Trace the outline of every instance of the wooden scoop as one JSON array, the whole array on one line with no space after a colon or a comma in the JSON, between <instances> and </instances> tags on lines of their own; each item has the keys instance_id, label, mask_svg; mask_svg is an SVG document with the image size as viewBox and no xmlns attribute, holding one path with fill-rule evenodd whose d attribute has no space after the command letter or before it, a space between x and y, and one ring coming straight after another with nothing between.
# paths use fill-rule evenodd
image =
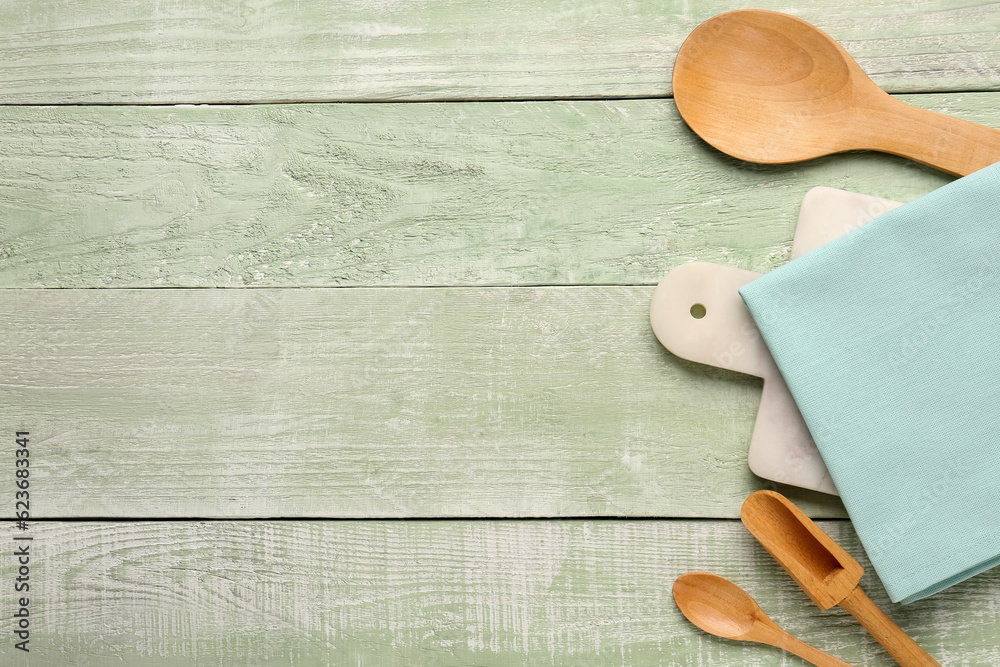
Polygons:
<instances>
[{"instance_id":1,"label":"wooden scoop","mask_svg":"<svg viewBox=\"0 0 1000 667\"><path fill-rule=\"evenodd\" d=\"M850 665L799 640L786 632L764 613L756 602L747 592L731 581L715 574L702 572L692 572L681 576L674 583L673 596L677 605L686 618L703 631L713 635L731 639L761 643L784 649L820 667L850 667Z\"/></svg>"},{"instance_id":2,"label":"wooden scoop","mask_svg":"<svg viewBox=\"0 0 1000 667\"><path fill-rule=\"evenodd\" d=\"M673 89L677 108L688 125L710 145L736 158L761 163L789 163L853 149L875 150L906 157L954 175L966 175L1000 160L1000 130L914 107L896 99L881 90L837 42L816 27L794 16L767 10L739 10L718 15L699 25L680 47L673 70Z\"/></svg>"},{"instance_id":3,"label":"wooden scoop","mask_svg":"<svg viewBox=\"0 0 1000 667\"><path fill-rule=\"evenodd\" d=\"M899 664L905 667L940 665L907 635L867 597L858 584L863 573L863 567L789 500L780 494L772 491L757 491L749 496L742 506L741 517L745 526L818 607L825 610L835 605L843 608L856 618Z\"/></svg>"}]
</instances>

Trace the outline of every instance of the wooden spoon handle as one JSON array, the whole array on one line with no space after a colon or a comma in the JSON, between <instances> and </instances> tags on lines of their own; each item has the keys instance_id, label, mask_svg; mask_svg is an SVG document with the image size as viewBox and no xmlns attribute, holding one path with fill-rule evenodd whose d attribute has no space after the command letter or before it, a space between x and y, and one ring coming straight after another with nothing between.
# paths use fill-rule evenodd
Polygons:
<instances>
[{"instance_id":1,"label":"wooden spoon handle","mask_svg":"<svg viewBox=\"0 0 1000 667\"><path fill-rule=\"evenodd\" d=\"M905 667L918 666L941 666L937 662L875 605L859 587L838 604L855 617L901 666Z\"/></svg>"},{"instance_id":2,"label":"wooden spoon handle","mask_svg":"<svg viewBox=\"0 0 1000 667\"><path fill-rule=\"evenodd\" d=\"M877 110L866 109L856 126L865 136L866 147L908 158L957 176L963 176L1000 161L1000 130L913 106L886 95L884 104Z\"/></svg>"},{"instance_id":3,"label":"wooden spoon handle","mask_svg":"<svg viewBox=\"0 0 1000 667\"><path fill-rule=\"evenodd\" d=\"M786 632L782 631L781 636L774 638L773 645L790 652L819 667L851 667L851 665L808 644L791 635Z\"/></svg>"}]
</instances>

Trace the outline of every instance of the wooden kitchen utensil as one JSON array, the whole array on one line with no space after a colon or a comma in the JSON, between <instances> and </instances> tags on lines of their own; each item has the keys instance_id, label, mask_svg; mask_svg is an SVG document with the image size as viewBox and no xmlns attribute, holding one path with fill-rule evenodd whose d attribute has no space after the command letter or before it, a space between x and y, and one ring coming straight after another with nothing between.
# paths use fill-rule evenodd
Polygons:
<instances>
[{"instance_id":1,"label":"wooden kitchen utensil","mask_svg":"<svg viewBox=\"0 0 1000 667\"><path fill-rule=\"evenodd\" d=\"M858 585L863 573L863 567L789 500L780 494L772 491L759 491L750 495L742 505L741 518L746 527L818 607L825 610L838 605L852 614L901 666L905 667L940 665L874 604Z\"/></svg>"},{"instance_id":2,"label":"wooden kitchen utensil","mask_svg":"<svg viewBox=\"0 0 1000 667\"><path fill-rule=\"evenodd\" d=\"M729 639L761 643L784 649L820 667L850 667L846 663L805 643L789 634L768 617L750 595L736 584L718 575L704 572L693 572L682 575L673 584L673 596L678 607L688 620L707 633Z\"/></svg>"},{"instance_id":3,"label":"wooden kitchen utensil","mask_svg":"<svg viewBox=\"0 0 1000 667\"><path fill-rule=\"evenodd\" d=\"M881 90L835 40L814 26L794 16L767 10L740 10L720 14L700 24L683 43L676 58L673 73L673 91L678 110L689 126L709 144L728 154L744 160L763 163L789 163L853 149L875 150L906 157L955 175L966 175L1000 160L1000 130L914 107L898 100Z\"/></svg>"}]
</instances>

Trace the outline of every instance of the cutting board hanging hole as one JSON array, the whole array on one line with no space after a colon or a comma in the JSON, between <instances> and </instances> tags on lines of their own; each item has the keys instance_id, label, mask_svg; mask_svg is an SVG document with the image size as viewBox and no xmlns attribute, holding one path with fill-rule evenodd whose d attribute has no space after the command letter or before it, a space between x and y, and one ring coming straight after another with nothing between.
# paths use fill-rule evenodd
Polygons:
<instances>
[{"instance_id":1,"label":"cutting board hanging hole","mask_svg":"<svg viewBox=\"0 0 1000 667\"><path fill-rule=\"evenodd\" d=\"M650 312L651 324L657 337L666 348L681 358L763 378L765 382L748 453L749 468L756 474L766 479L828 493L836 493L835 486L790 393L739 294L739 288L761 275L744 269L699 262L690 262L673 268L655 289ZM900 204L892 201L825 187L815 187L804 198L790 253L793 259L821 246ZM706 319L710 307L712 316Z\"/></svg>"}]
</instances>

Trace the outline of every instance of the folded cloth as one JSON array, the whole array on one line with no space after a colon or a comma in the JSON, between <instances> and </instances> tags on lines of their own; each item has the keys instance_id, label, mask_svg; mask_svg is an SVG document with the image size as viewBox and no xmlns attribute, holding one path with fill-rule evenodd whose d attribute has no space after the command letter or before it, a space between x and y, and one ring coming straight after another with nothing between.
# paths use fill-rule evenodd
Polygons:
<instances>
[{"instance_id":1,"label":"folded cloth","mask_svg":"<svg viewBox=\"0 0 1000 667\"><path fill-rule=\"evenodd\" d=\"M1000 162L958 180L895 210L745 285L740 291L787 383L825 461L873 567L894 602L909 603L942 590L1000 563Z\"/></svg>"}]
</instances>

